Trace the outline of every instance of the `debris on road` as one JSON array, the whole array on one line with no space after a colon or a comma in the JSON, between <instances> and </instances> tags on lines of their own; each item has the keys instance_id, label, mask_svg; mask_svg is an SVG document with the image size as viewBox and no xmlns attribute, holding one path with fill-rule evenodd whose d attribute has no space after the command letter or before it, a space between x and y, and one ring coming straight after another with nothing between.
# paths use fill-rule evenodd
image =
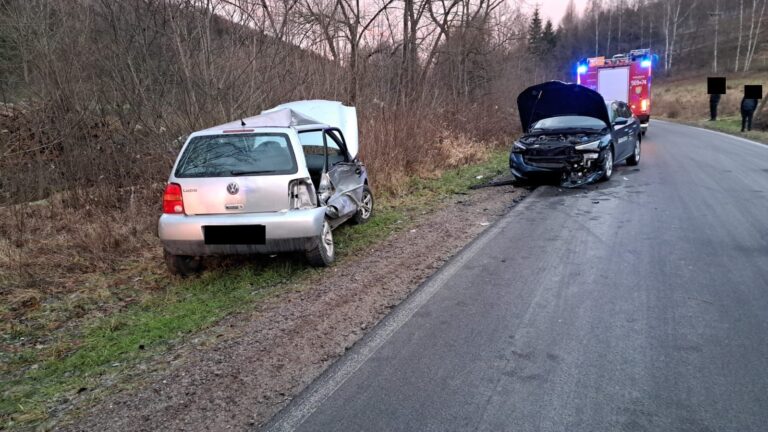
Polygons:
<instances>
[{"instance_id":1,"label":"debris on road","mask_svg":"<svg viewBox=\"0 0 768 432\"><path fill-rule=\"evenodd\" d=\"M514 186L516 181L511 175L504 175L502 176L498 176L493 178L487 182L480 184L472 186L471 189L475 190L489 187L510 186ZM482 179L482 176L477 177Z\"/></svg>"}]
</instances>

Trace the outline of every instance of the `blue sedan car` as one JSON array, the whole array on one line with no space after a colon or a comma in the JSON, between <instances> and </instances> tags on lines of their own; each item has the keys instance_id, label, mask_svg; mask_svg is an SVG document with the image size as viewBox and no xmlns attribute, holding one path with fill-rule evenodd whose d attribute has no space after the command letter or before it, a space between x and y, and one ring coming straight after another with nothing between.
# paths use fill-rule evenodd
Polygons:
<instances>
[{"instance_id":1,"label":"blue sedan car","mask_svg":"<svg viewBox=\"0 0 768 432\"><path fill-rule=\"evenodd\" d=\"M610 180L615 164L624 161L631 165L637 165L640 159L641 133L640 122L632 113L626 103L619 101L605 101L599 93L583 86L555 81L551 81L530 87L518 96L517 101L524 135L514 142L510 155L510 169L515 178L521 180L533 180L543 178L558 178L564 187L572 187L600 180Z\"/></svg>"}]
</instances>

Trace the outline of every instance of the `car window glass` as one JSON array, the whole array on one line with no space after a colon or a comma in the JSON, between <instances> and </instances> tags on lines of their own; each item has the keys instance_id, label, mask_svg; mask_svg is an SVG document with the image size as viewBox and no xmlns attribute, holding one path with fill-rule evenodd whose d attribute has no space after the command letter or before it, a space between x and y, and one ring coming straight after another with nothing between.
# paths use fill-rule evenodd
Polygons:
<instances>
[{"instance_id":1,"label":"car window glass","mask_svg":"<svg viewBox=\"0 0 768 432\"><path fill-rule=\"evenodd\" d=\"M327 140L328 152L329 158L338 160L339 156L342 161L344 156L343 152L340 147L333 138L329 135Z\"/></svg>"},{"instance_id":2,"label":"car window glass","mask_svg":"<svg viewBox=\"0 0 768 432\"><path fill-rule=\"evenodd\" d=\"M621 116L629 119L630 118L632 117L632 114L627 104L623 103L620 105L621 111Z\"/></svg>"},{"instance_id":3,"label":"car window glass","mask_svg":"<svg viewBox=\"0 0 768 432\"><path fill-rule=\"evenodd\" d=\"M324 154L323 131L312 131L310 132L303 132L298 135L301 143L307 165L310 171L317 171L321 170L324 163ZM328 162L331 167L339 162L345 161L346 157L343 151L337 142L329 134L327 138L328 154Z\"/></svg>"},{"instance_id":4,"label":"car window glass","mask_svg":"<svg viewBox=\"0 0 768 432\"><path fill-rule=\"evenodd\" d=\"M598 130L605 128L605 123L598 119L592 117L580 116L559 116L540 120L533 124L531 131L542 130L551 130L575 128L590 128Z\"/></svg>"},{"instance_id":5,"label":"car window glass","mask_svg":"<svg viewBox=\"0 0 768 432\"><path fill-rule=\"evenodd\" d=\"M322 131L314 131L310 132L303 132L299 134L299 139L305 154L323 154L323 142Z\"/></svg>"},{"instance_id":6,"label":"car window glass","mask_svg":"<svg viewBox=\"0 0 768 432\"><path fill-rule=\"evenodd\" d=\"M287 136L283 134L234 134L226 135L199 136L192 139L186 147L178 165L175 176L180 177L220 177L234 175L238 172L251 172L255 175L264 174L294 173L297 169L294 156Z\"/></svg>"}]
</instances>

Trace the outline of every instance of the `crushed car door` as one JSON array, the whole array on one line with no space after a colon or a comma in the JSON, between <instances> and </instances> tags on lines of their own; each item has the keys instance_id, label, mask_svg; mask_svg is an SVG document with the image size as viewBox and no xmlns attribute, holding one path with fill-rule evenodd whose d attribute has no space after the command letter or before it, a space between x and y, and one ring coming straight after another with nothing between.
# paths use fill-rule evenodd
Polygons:
<instances>
[{"instance_id":1,"label":"crushed car door","mask_svg":"<svg viewBox=\"0 0 768 432\"><path fill-rule=\"evenodd\" d=\"M324 130L324 141L326 148L328 177L332 185L332 194L327 203L337 214L338 218L342 220L353 215L357 212L362 195L364 182L361 169L356 161L352 160L347 150L343 135L339 129L333 128Z\"/></svg>"}]
</instances>

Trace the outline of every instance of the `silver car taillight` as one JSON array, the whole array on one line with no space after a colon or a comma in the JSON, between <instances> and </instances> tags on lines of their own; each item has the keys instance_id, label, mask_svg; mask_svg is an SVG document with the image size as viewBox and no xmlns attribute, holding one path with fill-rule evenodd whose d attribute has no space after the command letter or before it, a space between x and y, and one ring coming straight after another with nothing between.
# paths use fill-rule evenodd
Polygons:
<instances>
[{"instance_id":1,"label":"silver car taillight","mask_svg":"<svg viewBox=\"0 0 768 432\"><path fill-rule=\"evenodd\" d=\"M315 190L310 178L304 178L302 179L298 179L292 180L289 184L290 209L302 209L315 208L317 205L317 200Z\"/></svg>"}]
</instances>

